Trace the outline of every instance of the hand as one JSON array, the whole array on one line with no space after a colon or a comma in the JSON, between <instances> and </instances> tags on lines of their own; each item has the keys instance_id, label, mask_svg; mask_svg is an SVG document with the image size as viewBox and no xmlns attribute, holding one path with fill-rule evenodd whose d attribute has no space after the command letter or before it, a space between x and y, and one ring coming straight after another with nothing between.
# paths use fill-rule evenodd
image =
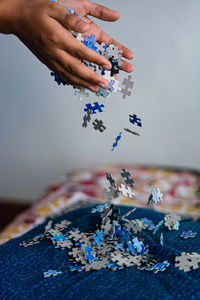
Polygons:
<instances>
[{"instance_id":1,"label":"hand","mask_svg":"<svg viewBox=\"0 0 200 300\"><path fill-rule=\"evenodd\" d=\"M102 6L93 3L87 0L64 0L61 5L51 1L45 0L6 0L16 7L13 9L12 22L13 26L11 30L40 60L52 70L64 81L79 88L85 87L96 93L100 86L104 88L108 88L108 83L105 79L79 61L83 59L102 66L107 69L111 69L111 63L103 56L88 48L82 43L72 36L72 34L65 28L82 33L84 37L88 35L94 34L96 39L99 43L103 42L106 44L114 44L123 50L123 56L128 59L133 59L133 54L131 51L114 40L100 29L97 25L88 18L88 14L105 21L116 21L119 17L118 13ZM134 69L130 63L124 62L120 69L130 72ZM81 19L67 12L66 8L71 8L76 10Z\"/></svg>"}]
</instances>

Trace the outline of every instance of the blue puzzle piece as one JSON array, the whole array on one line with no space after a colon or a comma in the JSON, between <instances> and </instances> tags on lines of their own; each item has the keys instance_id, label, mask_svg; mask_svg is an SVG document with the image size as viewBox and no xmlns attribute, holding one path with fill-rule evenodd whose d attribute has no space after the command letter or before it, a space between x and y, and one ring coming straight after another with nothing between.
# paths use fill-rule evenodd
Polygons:
<instances>
[{"instance_id":1,"label":"blue puzzle piece","mask_svg":"<svg viewBox=\"0 0 200 300\"><path fill-rule=\"evenodd\" d=\"M196 236L196 232L193 232L190 230L186 231L183 231L180 236L181 237L185 239L190 238L194 238Z\"/></svg>"},{"instance_id":2,"label":"blue puzzle piece","mask_svg":"<svg viewBox=\"0 0 200 300\"><path fill-rule=\"evenodd\" d=\"M83 271L82 268L82 266L80 265L75 266L73 265L74 266L69 266L70 271L75 272L73 271L79 272Z\"/></svg>"},{"instance_id":3,"label":"blue puzzle piece","mask_svg":"<svg viewBox=\"0 0 200 300\"><path fill-rule=\"evenodd\" d=\"M121 231L121 225L117 224L115 224L115 232L113 236L114 238L116 235L120 235Z\"/></svg>"},{"instance_id":4,"label":"blue puzzle piece","mask_svg":"<svg viewBox=\"0 0 200 300\"><path fill-rule=\"evenodd\" d=\"M111 150L113 151L118 145L119 140L121 139L122 133L121 131L118 136L116 138L114 143L113 144L113 148Z\"/></svg>"},{"instance_id":5,"label":"blue puzzle piece","mask_svg":"<svg viewBox=\"0 0 200 300\"><path fill-rule=\"evenodd\" d=\"M92 209L91 213L99 212L103 212L104 209L109 207L109 205L110 204L106 203L102 205L99 205L95 208Z\"/></svg>"},{"instance_id":6,"label":"blue puzzle piece","mask_svg":"<svg viewBox=\"0 0 200 300\"><path fill-rule=\"evenodd\" d=\"M95 246L96 244L99 245L102 243L100 242L104 240L103 234L103 230L99 231L98 229L96 232L97 233L93 235L94 241Z\"/></svg>"},{"instance_id":7,"label":"blue puzzle piece","mask_svg":"<svg viewBox=\"0 0 200 300\"><path fill-rule=\"evenodd\" d=\"M148 247L148 245L143 245L145 244L142 245L142 249L140 253L142 255L143 255L149 252L147 251L149 250Z\"/></svg>"},{"instance_id":8,"label":"blue puzzle piece","mask_svg":"<svg viewBox=\"0 0 200 300\"><path fill-rule=\"evenodd\" d=\"M128 246L127 251L132 253L132 255L137 255L137 252L135 248L134 243L133 245L131 241L128 241L127 245L128 243Z\"/></svg>"},{"instance_id":9,"label":"blue puzzle piece","mask_svg":"<svg viewBox=\"0 0 200 300\"><path fill-rule=\"evenodd\" d=\"M112 79L109 83L108 89L112 92L114 91L113 84L116 82L113 80Z\"/></svg>"},{"instance_id":10,"label":"blue puzzle piece","mask_svg":"<svg viewBox=\"0 0 200 300\"><path fill-rule=\"evenodd\" d=\"M152 220L151 220L147 218L141 218L140 220L142 221L144 225L147 225L149 230L151 230L155 229L155 225Z\"/></svg>"},{"instance_id":11,"label":"blue puzzle piece","mask_svg":"<svg viewBox=\"0 0 200 300\"><path fill-rule=\"evenodd\" d=\"M109 96L109 94L108 90L101 87L99 87L99 89L97 93L96 92L96 96L101 96L105 98Z\"/></svg>"},{"instance_id":12,"label":"blue puzzle piece","mask_svg":"<svg viewBox=\"0 0 200 300\"><path fill-rule=\"evenodd\" d=\"M95 51L97 51L97 47L95 45L97 42L94 40L95 36L96 35L91 35L91 37L87 36L84 41L84 45L85 45L89 48Z\"/></svg>"},{"instance_id":13,"label":"blue puzzle piece","mask_svg":"<svg viewBox=\"0 0 200 300\"><path fill-rule=\"evenodd\" d=\"M163 261L162 263L158 262L154 265L150 267L147 267L146 270L153 271L155 273L159 273L157 272L162 271L167 270L165 269L169 266L169 262L167 261Z\"/></svg>"},{"instance_id":14,"label":"blue puzzle piece","mask_svg":"<svg viewBox=\"0 0 200 300\"><path fill-rule=\"evenodd\" d=\"M89 243L87 243L87 247L86 245L85 250L86 254L85 255L86 259L88 259L90 264L92 264L93 260L98 260L98 258L95 258L92 253L92 249L89 245Z\"/></svg>"},{"instance_id":15,"label":"blue puzzle piece","mask_svg":"<svg viewBox=\"0 0 200 300\"><path fill-rule=\"evenodd\" d=\"M89 44L92 44L93 45L97 43L94 39L95 37L96 36L92 34L91 37L87 36L84 41L84 45L85 43Z\"/></svg>"},{"instance_id":16,"label":"blue puzzle piece","mask_svg":"<svg viewBox=\"0 0 200 300\"><path fill-rule=\"evenodd\" d=\"M141 250L142 251L143 242L138 240L138 238L136 237L132 239L133 244L134 242L134 246L140 254Z\"/></svg>"},{"instance_id":17,"label":"blue puzzle piece","mask_svg":"<svg viewBox=\"0 0 200 300\"><path fill-rule=\"evenodd\" d=\"M60 78L60 77L53 72L49 73L52 74L50 75L54 77L54 79L58 85L64 84L62 85L67 85L69 84L65 82L61 79Z\"/></svg>"},{"instance_id":18,"label":"blue puzzle piece","mask_svg":"<svg viewBox=\"0 0 200 300\"><path fill-rule=\"evenodd\" d=\"M53 270L48 270L48 271L43 273L43 274L44 277L48 277L55 276L53 277L58 276L56 275L63 273L61 271Z\"/></svg>"},{"instance_id":19,"label":"blue puzzle piece","mask_svg":"<svg viewBox=\"0 0 200 300\"><path fill-rule=\"evenodd\" d=\"M86 104L86 108L83 110L86 111L91 110L92 112L92 114L96 114L96 110L100 111L98 112L103 112L102 107L104 107L103 103L102 105L101 103L100 106L98 102L94 102L94 103L93 107L91 103Z\"/></svg>"},{"instance_id":20,"label":"blue puzzle piece","mask_svg":"<svg viewBox=\"0 0 200 300\"><path fill-rule=\"evenodd\" d=\"M122 269L122 267L118 265L116 264L118 263L112 262L108 262L110 263L106 264L107 267L111 269Z\"/></svg>"},{"instance_id":21,"label":"blue puzzle piece","mask_svg":"<svg viewBox=\"0 0 200 300\"><path fill-rule=\"evenodd\" d=\"M121 251L125 251L124 244L124 243L115 242L114 244L115 244L114 248L116 249L120 249Z\"/></svg>"},{"instance_id":22,"label":"blue puzzle piece","mask_svg":"<svg viewBox=\"0 0 200 300\"><path fill-rule=\"evenodd\" d=\"M121 242L128 242L130 234L130 232L126 231L123 230L126 228L123 228L121 232L120 237L119 237Z\"/></svg>"},{"instance_id":23,"label":"blue puzzle piece","mask_svg":"<svg viewBox=\"0 0 200 300\"><path fill-rule=\"evenodd\" d=\"M131 115L129 115L129 120L132 124L136 124L137 126L142 127L141 119L136 117L138 116L135 114Z\"/></svg>"},{"instance_id":24,"label":"blue puzzle piece","mask_svg":"<svg viewBox=\"0 0 200 300\"><path fill-rule=\"evenodd\" d=\"M156 226L153 232L153 234L157 234L156 233L164 223L164 220L161 220Z\"/></svg>"},{"instance_id":25,"label":"blue puzzle piece","mask_svg":"<svg viewBox=\"0 0 200 300\"><path fill-rule=\"evenodd\" d=\"M64 240L62 241L67 241L67 237L66 237L61 233L58 235L54 234L52 238L50 239L53 239L57 241Z\"/></svg>"},{"instance_id":26,"label":"blue puzzle piece","mask_svg":"<svg viewBox=\"0 0 200 300\"><path fill-rule=\"evenodd\" d=\"M158 192L156 188L153 188L152 192L151 192L154 204L155 203L159 202Z\"/></svg>"}]
</instances>

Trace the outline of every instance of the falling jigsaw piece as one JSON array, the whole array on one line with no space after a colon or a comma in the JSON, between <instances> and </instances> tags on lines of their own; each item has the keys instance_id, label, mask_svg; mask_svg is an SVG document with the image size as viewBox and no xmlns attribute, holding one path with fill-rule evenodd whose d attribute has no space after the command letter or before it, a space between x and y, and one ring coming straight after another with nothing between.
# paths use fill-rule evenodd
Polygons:
<instances>
[{"instance_id":1,"label":"falling jigsaw piece","mask_svg":"<svg viewBox=\"0 0 200 300\"><path fill-rule=\"evenodd\" d=\"M75 95L78 96L80 101L83 100L83 97L88 97L89 95L89 93L87 93L85 88L81 88L80 90L76 91L75 90Z\"/></svg>"},{"instance_id":2,"label":"falling jigsaw piece","mask_svg":"<svg viewBox=\"0 0 200 300\"><path fill-rule=\"evenodd\" d=\"M84 116L83 119L82 127L85 127L86 128L88 124L91 120L91 115L92 111L90 110L88 110Z\"/></svg>"},{"instance_id":3,"label":"falling jigsaw piece","mask_svg":"<svg viewBox=\"0 0 200 300\"><path fill-rule=\"evenodd\" d=\"M127 188L124 184L120 184L122 185L117 189L122 193L123 196L127 197L128 195L129 198L133 198L135 195L135 194L128 185L128 187Z\"/></svg>"},{"instance_id":4,"label":"falling jigsaw piece","mask_svg":"<svg viewBox=\"0 0 200 300\"><path fill-rule=\"evenodd\" d=\"M111 186L116 187L116 183L114 179L110 173L106 173L106 179L109 181Z\"/></svg>"},{"instance_id":5,"label":"falling jigsaw piece","mask_svg":"<svg viewBox=\"0 0 200 300\"><path fill-rule=\"evenodd\" d=\"M138 115L134 114L133 115L129 115L129 120L132 124L136 124L137 126L142 127L141 119L136 116Z\"/></svg>"},{"instance_id":6,"label":"falling jigsaw piece","mask_svg":"<svg viewBox=\"0 0 200 300\"><path fill-rule=\"evenodd\" d=\"M102 104L98 105L100 104L98 102L94 102L94 103L93 107L91 103L87 104L86 103L86 108L83 110L86 111L91 110L92 112L92 114L96 114L96 110L100 111L98 112L103 112L102 108L105 106Z\"/></svg>"},{"instance_id":7,"label":"falling jigsaw piece","mask_svg":"<svg viewBox=\"0 0 200 300\"><path fill-rule=\"evenodd\" d=\"M118 143L121 138L122 134L122 132L120 132L118 136L116 138L114 143L113 144L112 152L118 145Z\"/></svg>"},{"instance_id":8,"label":"falling jigsaw piece","mask_svg":"<svg viewBox=\"0 0 200 300\"><path fill-rule=\"evenodd\" d=\"M104 125L102 120L95 119L95 120L92 124L95 130L97 130L101 132L103 132L106 128Z\"/></svg>"},{"instance_id":9,"label":"falling jigsaw piece","mask_svg":"<svg viewBox=\"0 0 200 300\"><path fill-rule=\"evenodd\" d=\"M131 186L132 188L134 185L134 181L131 177L130 179L131 175L128 171L127 171L124 169L122 169L123 173L122 171L121 175L123 178L126 184Z\"/></svg>"},{"instance_id":10,"label":"falling jigsaw piece","mask_svg":"<svg viewBox=\"0 0 200 300\"><path fill-rule=\"evenodd\" d=\"M122 96L125 100L126 96L130 96L131 95L131 91L128 89L133 89L133 80L132 82L131 77L129 74L128 78L124 78L123 83L122 81L122 86L123 84L124 88L121 88L120 92L124 95Z\"/></svg>"}]
</instances>

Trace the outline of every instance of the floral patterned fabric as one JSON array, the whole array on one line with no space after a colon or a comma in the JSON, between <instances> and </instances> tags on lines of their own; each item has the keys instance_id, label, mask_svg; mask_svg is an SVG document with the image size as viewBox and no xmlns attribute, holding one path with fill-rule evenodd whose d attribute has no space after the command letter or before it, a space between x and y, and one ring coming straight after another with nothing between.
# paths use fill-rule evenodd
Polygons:
<instances>
[{"instance_id":1,"label":"floral patterned fabric","mask_svg":"<svg viewBox=\"0 0 200 300\"><path fill-rule=\"evenodd\" d=\"M49 217L57 216L70 210L80 207L101 202L106 202L104 190L109 187L109 183L106 179L105 173L111 173L117 184L117 186L124 182L121 174L121 169L124 168L131 173L134 183L135 198L131 199L123 196L120 196L113 201L115 204L128 205L145 208L150 194L153 187L158 187L164 195L164 201L155 204L151 207L157 211L166 212L174 210L180 213L192 216L195 221L200 215L200 172L181 169L180 170L163 168L129 165L112 165L82 169L69 173L58 178L57 182L49 186L44 196L29 209L17 217L0 235L0 245L10 239L19 236L43 222Z\"/></svg>"}]
</instances>

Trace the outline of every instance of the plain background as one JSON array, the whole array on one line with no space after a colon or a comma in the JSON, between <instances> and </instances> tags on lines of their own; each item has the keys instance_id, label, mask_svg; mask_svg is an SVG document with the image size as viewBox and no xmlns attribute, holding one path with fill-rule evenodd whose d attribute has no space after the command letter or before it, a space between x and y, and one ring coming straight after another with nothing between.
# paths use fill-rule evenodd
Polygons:
<instances>
[{"instance_id":1,"label":"plain background","mask_svg":"<svg viewBox=\"0 0 200 300\"><path fill-rule=\"evenodd\" d=\"M60 174L77 168L106 163L138 163L186 167L200 169L200 142L199 138L200 122L199 114L200 110L200 35L199 0L141 0L127 1L112 0L108 2L104 0L100 3L118 11L122 14L120 20L115 23L109 23L98 21L102 28L119 41L134 51L135 57L133 61L135 69L133 73L134 87L131 97L123 99L119 93L106 100L99 99L92 95L81 102L76 97L71 87L59 87L53 80L48 69L38 61L26 47L14 36L0 36L0 175L0 196L17 197L33 199L39 196L47 185ZM91 126L86 129L81 127L85 104L96 100L105 104L104 113L100 115L107 127L106 131L102 134L93 130ZM137 137L124 132L118 146L112 153L111 148L115 138L124 127L128 127L141 133L141 137ZM135 113L142 118L143 124L142 129L128 122L128 113ZM121 72L121 79L127 75Z\"/></svg>"}]
</instances>

